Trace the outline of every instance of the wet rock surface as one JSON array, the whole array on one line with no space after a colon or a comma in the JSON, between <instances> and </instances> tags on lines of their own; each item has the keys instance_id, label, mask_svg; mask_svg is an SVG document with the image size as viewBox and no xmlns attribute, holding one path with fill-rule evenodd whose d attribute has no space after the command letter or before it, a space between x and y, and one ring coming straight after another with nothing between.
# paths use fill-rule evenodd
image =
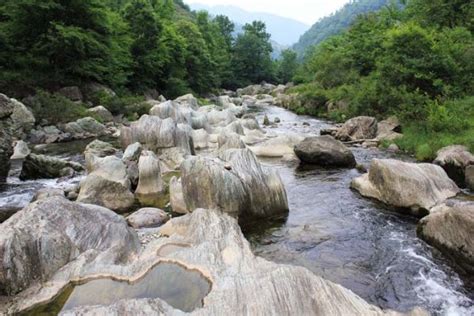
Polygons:
<instances>
[{"instance_id":1,"label":"wet rock surface","mask_svg":"<svg viewBox=\"0 0 474 316\"><path fill-rule=\"evenodd\" d=\"M384 160L374 159L371 163L368 174L366 174L353 180L350 186L355 189L362 195L366 197L374 198L392 206L409 209L413 215L418 216L426 215L431 208L443 202L447 199L456 196L460 191L454 182L449 178L441 167L433 164L417 164L388 159Z\"/></svg>"},{"instance_id":2,"label":"wet rock surface","mask_svg":"<svg viewBox=\"0 0 474 316\"><path fill-rule=\"evenodd\" d=\"M474 222L474 202L457 202L451 201L433 208L430 212L430 214L421 220L418 226L418 235L429 243L452 257L457 264L471 273L474 272L474 241L472 237Z\"/></svg>"},{"instance_id":3,"label":"wet rock surface","mask_svg":"<svg viewBox=\"0 0 474 316\"><path fill-rule=\"evenodd\" d=\"M22 170L20 176L20 180L27 180L45 178L58 178L68 176L73 176L75 172L80 172L84 170L81 164L64 160L58 158L41 155L30 154L24 159Z\"/></svg>"},{"instance_id":4,"label":"wet rock surface","mask_svg":"<svg viewBox=\"0 0 474 316\"><path fill-rule=\"evenodd\" d=\"M312 164L324 166L349 167L354 167L356 164L355 158L351 151L340 142L329 136L322 136L318 137L311 137L307 138L297 145L295 147L295 153L302 162Z\"/></svg>"}]
</instances>

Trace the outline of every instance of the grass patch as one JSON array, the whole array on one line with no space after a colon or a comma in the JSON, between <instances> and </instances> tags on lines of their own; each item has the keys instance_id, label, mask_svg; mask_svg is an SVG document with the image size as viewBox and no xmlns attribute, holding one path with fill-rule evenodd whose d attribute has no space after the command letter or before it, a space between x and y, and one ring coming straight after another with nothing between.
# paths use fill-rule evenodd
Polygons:
<instances>
[{"instance_id":1,"label":"grass patch","mask_svg":"<svg viewBox=\"0 0 474 316\"><path fill-rule=\"evenodd\" d=\"M414 153L417 159L421 161L432 161L436 156L436 152L443 147L451 145L464 145L468 147L471 152L474 152L474 97L469 97L462 99L449 101L441 105L434 102L428 105L428 116L425 121L406 123L403 129L403 137L395 142L403 150L410 153Z\"/></svg>"}]
</instances>

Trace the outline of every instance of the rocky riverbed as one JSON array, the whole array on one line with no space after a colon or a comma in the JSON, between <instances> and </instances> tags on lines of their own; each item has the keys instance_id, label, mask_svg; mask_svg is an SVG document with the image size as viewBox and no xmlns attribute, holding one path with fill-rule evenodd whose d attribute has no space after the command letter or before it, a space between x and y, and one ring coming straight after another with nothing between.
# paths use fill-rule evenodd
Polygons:
<instances>
[{"instance_id":1,"label":"rocky riverbed","mask_svg":"<svg viewBox=\"0 0 474 316\"><path fill-rule=\"evenodd\" d=\"M201 106L191 94L173 100L151 101L151 112L128 126L111 126L108 133L96 133L103 141L88 138L92 130L71 142L32 146L33 154L27 154L23 143L20 147L26 158L13 161L7 182L0 187L0 303L0 314L41 313L50 315L157 314L181 315L186 312L204 315L236 314L241 315L268 314L375 315L407 313L414 315L470 315L474 310L471 271L473 261L472 232L472 196L467 189L461 191L440 166L412 164L411 158L402 154L374 148L381 140L399 137L398 123L393 118L380 122L368 117L356 118L337 128L328 122L296 115L276 105L284 98L285 86L257 85L211 99L213 105ZM471 165L469 153L458 147L455 152L463 158L458 169L463 173ZM439 165L451 165L453 154L449 151L440 158ZM5 126L12 124L10 111L0 118ZM21 138L11 132L8 137Z\"/></svg>"}]
</instances>

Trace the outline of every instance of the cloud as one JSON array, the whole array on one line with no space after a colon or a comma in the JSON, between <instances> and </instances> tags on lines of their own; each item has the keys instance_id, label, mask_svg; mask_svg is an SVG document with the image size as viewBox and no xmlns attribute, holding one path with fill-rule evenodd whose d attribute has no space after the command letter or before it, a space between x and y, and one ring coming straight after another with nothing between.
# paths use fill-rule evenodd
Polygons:
<instances>
[{"instance_id":1,"label":"cloud","mask_svg":"<svg viewBox=\"0 0 474 316\"><path fill-rule=\"evenodd\" d=\"M259 12L264 12L292 18L303 22L309 25L313 24L319 19L332 13L350 1L348 0L293 0L289 1L287 0L185 0L187 4L198 3L208 5L231 5L239 7L248 11Z\"/></svg>"}]
</instances>

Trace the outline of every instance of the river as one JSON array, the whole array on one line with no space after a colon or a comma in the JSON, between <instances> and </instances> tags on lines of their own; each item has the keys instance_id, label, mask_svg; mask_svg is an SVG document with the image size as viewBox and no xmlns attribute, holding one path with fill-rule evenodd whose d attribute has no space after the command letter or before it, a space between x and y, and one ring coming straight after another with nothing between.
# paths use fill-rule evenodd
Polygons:
<instances>
[{"instance_id":1,"label":"river","mask_svg":"<svg viewBox=\"0 0 474 316\"><path fill-rule=\"evenodd\" d=\"M474 315L474 290L472 277L460 275L443 255L416 237L417 218L400 215L384 205L360 196L349 188L351 179L361 174L355 169L323 169L315 167L301 167L297 164L273 159L264 159L264 163L278 169L287 190L290 208L289 216L283 221L264 221L245 227L244 231L256 254L272 261L302 266L325 278L342 285L374 304L384 308L405 312L416 306L421 306L435 315ZM80 182L80 177L65 181L47 180L21 182L18 178L21 163L15 162L7 184L0 187L0 214L21 208L28 204L36 190L43 187L66 187ZM262 108L257 115L260 123L266 113L272 121L277 116L282 122L275 127L267 128L268 132L285 134L294 132L309 135L318 135L320 129L331 125L327 122L304 116L299 116L281 108L271 106ZM81 154L87 142L75 142L70 144L50 145L42 148L40 152L81 161ZM398 155L379 150L353 147L358 163L368 166L372 158L394 158L411 161L409 156Z\"/></svg>"}]
</instances>

